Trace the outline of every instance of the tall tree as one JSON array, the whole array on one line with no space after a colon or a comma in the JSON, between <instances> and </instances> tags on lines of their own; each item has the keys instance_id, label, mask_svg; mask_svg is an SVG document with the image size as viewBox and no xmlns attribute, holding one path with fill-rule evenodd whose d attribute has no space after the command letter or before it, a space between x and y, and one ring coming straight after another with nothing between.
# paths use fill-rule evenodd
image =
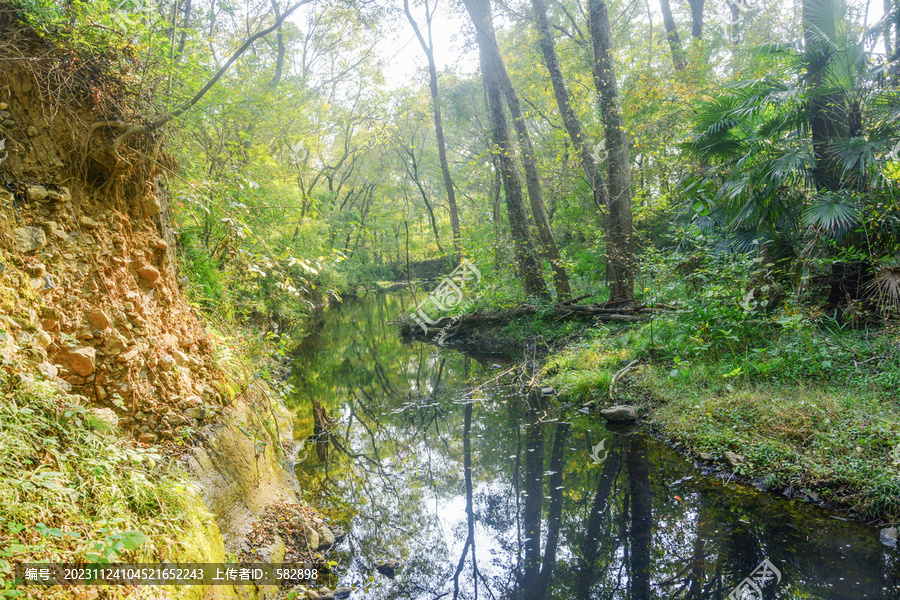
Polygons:
<instances>
[{"instance_id":1,"label":"tall tree","mask_svg":"<svg viewBox=\"0 0 900 600\"><path fill-rule=\"evenodd\" d=\"M491 118L492 140L499 160L512 236L514 241L516 257L526 294L547 297L547 289L529 237L527 215L525 208L521 180L515 160L514 150L509 139L509 129L504 106L500 72L502 68L499 51L494 39L490 2L486 0L464 0L464 5L475 27L481 67Z\"/></svg>"},{"instance_id":2,"label":"tall tree","mask_svg":"<svg viewBox=\"0 0 900 600\"><path fill-rule=\"evenodd\" d=\"M585 136L581 121L572 106L569 92L559 62L552 36L544 0L532 0L535 22L539 36L539 42L545 65L550 76L558 109L563 119L564 126L571 141L577 152L588 183L592 191L592 197L597 208L604 214L608 201L606 185L598 164L591 155L591 148Z\"/></svg>"},{"instance_id":3,"label":"tall tree","mask_svg":"<svg viewBox=\"0 0 900 600\"><path fill-rule=\"evenodd\" d=\"M669 0L660 0L660 6L666 31L666 35L670 48L674 65L677 70L682 70L687 66L687 61L670 5Z\"/></svg>"},{"instance_id":4,"label":"tall tree","mask_svg":"<svg viewBox=\"0 0 900 600\"><path fill-rule=\"evenodd\" d=\"M829 81L829 71L834 65L834 45L838 15L837 0L803 0L802 11L805 52L810 98L808 109L810 128L816 165L815 172L818 184L825 189L835 191L841 189L844 176L840 156L833 146L835 140L848 137L846 106L843 91L839 88L833 89Z\"/></svg>"},{"instance_id":5,"label":"tall tree","mask_svg":"<svg viewBox=\"0 0 900 600\"><path fill-rule=\"evenodd\" d=\"M441 169L447 196L454 242L454 249L458 255L460 251L460 225L454 185L451 176L446 151L446 143L443 129L440 100L432 34L432 23L436 5L431 7L429 0L425 0L426 28L428 39L426 40L412 14L408 0L404 0L404 8L406 15L427 58L429 73L429 85L432 101L434 126Z\"/></svg>"},{"instance_id":6,"label":"tall tree","mask_svg":"<svg viewBox=\"0 0 900 600\"><path fill-rule=\"evenodd\" d=\"M703 19L703 13L705 0L688 0L691 12L692 26L692 38L696 40L702 39Z\"/></svg>"},{"instance_id":7,"label":"tall tree","mask_svg":"<svg viewBox=\"0 0 900 600\"><path fill-rule=\"evenodd\" d=\"M529 202L543 248L552 268L554 285L560 300L568 299L571 292L567 274L551 228L542 192L534 148L519 98L501 56L497 55L501 84L513 121L520 147L525 173L525 179ZM496 39L492 42L496 46Z\"/></svg>"},{"instance_id":8,"label":"tall tree","mask_svg":"<svg viewBox=\"0 0 900 600\"><path fill-rule=\"evenodd\" d=\"M631 210L631 181L628 140L621 112L612 48L612 35L607 4L604 0L588 0L589 24L594 54L593 73L594 84L599 97L599 105L604 128L607 157L607 180L609 200L605 213L607 244L607 276L610 286L610 303L628 303L634 299L633 247L633 224Z\"/></svg>"}]
</instances>

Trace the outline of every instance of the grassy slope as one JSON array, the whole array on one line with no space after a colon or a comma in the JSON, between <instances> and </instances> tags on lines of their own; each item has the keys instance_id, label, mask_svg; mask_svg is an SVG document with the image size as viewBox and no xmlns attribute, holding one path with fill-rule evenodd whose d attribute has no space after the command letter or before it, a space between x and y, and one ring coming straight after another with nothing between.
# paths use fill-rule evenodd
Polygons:
<instances>
[{"instance_id":1,"label":"grassy slope","mask_svg":"<svg viewBox=\"0 0 900 600\"><path fill-rule=\"evenodd\" d=\"M217 527L202 501L190 488L186 475L174 462L110 429L80 403L84 399L58 391L50 381L42 381L8 367L0 372L0 494L0 598L65 598L74 593L72 588L14 587L13 564L27 562L64 563L98 561L158 562L164 560L187 562L224 562L225 554ZM99 597L122 597L132 590L123 587L98 588ZM205 589L188 587L178 590L178 597L201 597Z\"/></svg>"}]
</instances>

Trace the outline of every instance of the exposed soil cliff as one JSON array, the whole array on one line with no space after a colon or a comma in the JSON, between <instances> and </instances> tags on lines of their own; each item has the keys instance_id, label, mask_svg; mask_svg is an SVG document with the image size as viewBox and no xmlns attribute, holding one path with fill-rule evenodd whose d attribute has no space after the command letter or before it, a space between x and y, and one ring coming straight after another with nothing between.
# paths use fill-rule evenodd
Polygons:
<instances>
[{"instance_id":1,"label":"exposed soil cliff","mask_svg":"<svg viewBox=\"0 0 900 600\"><path fill-rule=\"evenodd\" d=\"M127 123L139 122L150 101L137 91L145 88L129 71L136 63L130 57L107 52L87 55L68 51L30 30L9 6L0 4L0 263L0 350L5 365L16 364L53 383L63 392L79 397L100 417L145 445L179 440L194 448L182 459L190 467L202 499L215 518L223 539L208 541L208 547L220 549L205 557L210 563L224 560L223 549L235 554L278 560L286 546L277 539L265 549L254 548L248 537L271 506L298 506L298 487L291 471L291 420L285 409L258 385L241 390L215 362L213 344L179 290L160 174L173 166L155 136L135 136L113 153L109 146ZM248 589L218 589L219 596L246 595ZM303 535L306 554L315 549Z\"/></svg>"}]
</instances>

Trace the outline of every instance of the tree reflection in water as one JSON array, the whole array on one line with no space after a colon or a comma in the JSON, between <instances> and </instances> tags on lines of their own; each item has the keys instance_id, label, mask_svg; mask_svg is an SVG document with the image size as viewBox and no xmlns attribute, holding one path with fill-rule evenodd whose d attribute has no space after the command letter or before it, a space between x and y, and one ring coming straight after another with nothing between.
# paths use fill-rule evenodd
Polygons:
<instances>
[{"instance_id":1,"label":"tree reflection in water","mask_svg":"<svg viewBox=\"0 0 900 600\"><path fill-rule=\"evenodd\" d=\"M298 356L292 381L296 439L303 440L314 433L313 404L336 421L327 424L327 454L319 462L316 443L306 444L298 470L310 503L327 509L351 529L341 566L342 582L356 589L359 598L628 599L722 599L766 557L780 567L784 577L777 590L765 591L781 598L895 598L900 596L898 554L878 545L877 533L858 524L838 521L823 512L695 473L686 461L639 429L608 430L594 417L554 399L530 393L526 384L537 367L530 365L525 374L492 358L474 357L417 343L403 344L387 322L401 311L397 296L380 296L333 312ZM393 581L377 574L374 567L392 557L402 563ZM609 453L601 464L592 463L590 449L603 438ZM472 388L505 372L491 384Z\"/></svg>"}]
</instances>

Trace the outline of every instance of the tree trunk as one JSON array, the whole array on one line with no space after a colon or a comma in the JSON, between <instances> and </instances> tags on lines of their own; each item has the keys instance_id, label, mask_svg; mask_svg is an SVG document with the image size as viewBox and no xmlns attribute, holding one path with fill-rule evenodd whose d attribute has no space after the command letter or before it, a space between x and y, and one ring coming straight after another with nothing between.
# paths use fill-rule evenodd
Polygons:
<instances>
[{"instance_id":1,"label":"tree trunk","mask_svg":"<svg viewBox=\"0 0 900 600\"><path fill-rule=\"evenodd\" d=\"M614 555L621 543L610 526L611 516L615 511L606 509L616 501L613 496L622 462L622 456L616 436L613 436L613 442L603 466L603 470L597 481L596 490L587 522L584 531L584 537L577 560L577 568L572 596L577 600L588 600L592 598L591 590L602 574L603 557Z\"/></svg>"},{"instance_id":2,"label":"tree trunk","mask_svg":"<svg viewBox=\"0 0 900 600\"><path fill-rule=\"evenodd\" d=\"M569 136L577 151L588 182L591 187L595 204L601 212L608 203L606 184L597 164L591 156L591 148L584 134L582 123L572 107L568 90L560 67L547 17L546 8L543 0L532 0L540 41L541 50L551 79L558 108L563 118L564 125Z\"/></svg>"},{"instance_id":3,"label":"tree trunk","mask_svg":"<svg viewBox=\"0 0 900 600\"><path fill-rule=\"evenodd\" d=\"M464 0L465 7L475 27L483 78L491 116L492 134L494 150L499 158L511 231L515 246L516 257L526 294L547 297L548 292L528 234L528 224L519 173L515 161L505 113L499 73L499 49L490 40L494 39L489 0Z\"/></svg>"},{"instance_id":4,"label":"tree trunk","mask_svg":"<svg viewBox=\"0 0 900 600\"><path fill-rule=\"evenodd\" d=\"M704 0L688 0L691 12L692 24L692 38L696 40L702 39L703 20Z\"/></svg>"},{"instance_id":5,"label":"tree trunk","mask_svg":"<svg viewBox=\"0 0 900 600\"><path fill-rule=\"evenodd\" d=\"M889 61L893 54L892 47L892 23L893 19L889 18L888 19L884 29L885 56ZM892 8L892 0L883 0L884 15L890 15Z\"/></svg>"},{"instance_id":6,"label":"tree trunk","mask_svg":"<svg viewBox=\"0 0 900 600\"><path fill-rule=\"evenodd\" d=\"M542 600L546 597L555 565L561 525L563 490L563 474L565 463L565 453L570 424L565 422L560 422L557 427L551 456L548 498L547 537L538 584L533 595L536 600Z\"/></svg>"},{"instance_id":7,"label":"tree trunk","mask_svg":"<svg viewBox=\"0 0 900 600\"><path fill-rule=\"evenodd\" d=\"M502 89L506 98L518 139L525 171L525 177L530 206L544 251L551 264L555 289L560 300L566 300L571 294L570 286L561 255L552 232L542 193L533 144L530 135L520 101L501 57L498 56Z\"/></svg>"},{"instance_id":8,"label":"tree trunk","mask_svg":"<svg viewBox=\"0 0 900 600\"><path fill-rule=\"evenodd\" d=\"M601 214L605 214L608 201L606 185L598 164L591 156L591 148L584 134L582 123L572 107L568 90L560 67L547 16L546 7L543 0L532 0L541 51L552 83L558 108L563 118L565 128L577 152L588 183L591 187L593 200ZM611 271L611 267L607 263L607 269Z\"/></svg>"},{"instance_id":9,"label":"tree trunk","mask_svg":"<svg viewBox=\"0 0 900 600\"><path fill-rule=\"evenodd\" d=\"M900 85L900 2L893 0L893 5L890 4L890 0L885 0L886 5L885 8L886 13L893 11L892 17L894 33L893 53L888 53L892 65L891 70L892 74L891 81L894 86ZM887 27L886 37L890 36L889 35L890 26Z\"/></svg>"},{"instance_id":10,"label":"tree trunk","mask_svg":"<svg viewBox=\"0 0 900 600\"><path fill-rule=\"evenodd\" d=\"M426 191L420 180L418 165L412 145L403 147L403 151L409 158L412 164L412 168L403 156L401 156L407 174L414 183L419 191L427 210L438 250L441 255L445 253L440 241L439 230L436 221L435 213Z\"/></svg>"},{"instance_id":11,"label":"tree trunk","mask_svg":"<svg viewBox=\"0 0 900 600\"><path fill-rule=\"evenodd\" d=\"M687 63L676 24L671 11L669 0L660 0L660 3L663 20L667 35L666 36L670 47L674 65L677 71L683 70Z\"/></svg>"},{"instance_id":12,"label":"tree trunk","mask_svg":"<svg viewBox=\"0 0 900 600\"><path fill-rule=\"evenodd\" d=\"M526 415L525 494L523 516L524 536L524 560L522 586L526 600L537 600L533 593L539 588L541 560L541 523L543 498L544 448L543 425L540 421L541 412L539 398L529 398L529 404Z\"/></svg>"},{"instance_id":13,"label":"tree trunk","mask_svg":"<svg viewBox=\"0 0 900 600\"><path fill-rule=\"evenodd\" d=\"M740 27L741 11L737 3L731 0L726 0L726 4L730 10L731 18L729 29L729 34L732 51L732 62L735 62L735 57L740 38Z\"/></svg>"},{"instance_id":14,"label":"tree trunk","mask_svg":"<svg viewBox=\"0 0 900 600\"><path fill-rule=\"evenodd\" d=\"M631 504L630 539L631 543L630 598L634 600L651 600L651 584L650 580L651 566L652 518L651 489L646 444L639 432L629 437L626 462L627 466Z\"/></svg>"},{"instance_id":15,"label":"tree trunk","mask_svg":"<svg viewBox=\"0 0 900 600\"><path fill-rule=\"evenodd\" d=\"M283 30L280 24L276 32L276 41L277 51L275 72L270 84L273 88L278 86L282 78L285 56L285 50ZM280 8L277 0L271 0L271 4L277 21L280 16Z\"/></svg>"},{"instance_id":16,"label":"tree trunk","mask_svg":"<svg viewBox=\"0 0 900 600\"><path fill-rule=\"evenodd\" d=\"M593 77L598 96L608 155L608 188L609 202L605 212L607 243L607 277L610 283L610 303L631 303L634 297L633 251L633 226L631 210L631 182L628 141L620 108L612 49L612 36L607 5L604 0L588 0L589 20L594 53Z\"/></svg>"},{"instance_id":17,"label":"tree trunk","mask_svg":"<svg viewBox=\"0 0 900 600\"><path fill-rule=\"evenodd\" d=\"M404 0L404 8L407 18L414 30L428 62L429 74L429 86L432 102L435 132L440 164L448 201L455 252L460 256L460 243L461 233L454 185L451 176L446 151L446 144L443 128L438 83L431 28L433 13L426 1L426 24L428 32L428 40L426 41L413 17L409 7L409 0Z\"/></svg>"},{"instance_id":18,"label":"tree trunk","mask_svg":"<svg viewBox=\"0 0 900 600\"><path fill-rule=\"evenodd\" d=\"M844 94L840 91L826 91L826 75L832 60L831 42L836 34L836 13L835 0L804 0L802 4L805 51L810 59L807 71L810 89L809 118L814 157L816 161L815 174L819 186L830 191L839 191L843 186L843 171L838 154L831 145L835 140L847 137L847 119Z\"/></svg>"}]
</instances>

